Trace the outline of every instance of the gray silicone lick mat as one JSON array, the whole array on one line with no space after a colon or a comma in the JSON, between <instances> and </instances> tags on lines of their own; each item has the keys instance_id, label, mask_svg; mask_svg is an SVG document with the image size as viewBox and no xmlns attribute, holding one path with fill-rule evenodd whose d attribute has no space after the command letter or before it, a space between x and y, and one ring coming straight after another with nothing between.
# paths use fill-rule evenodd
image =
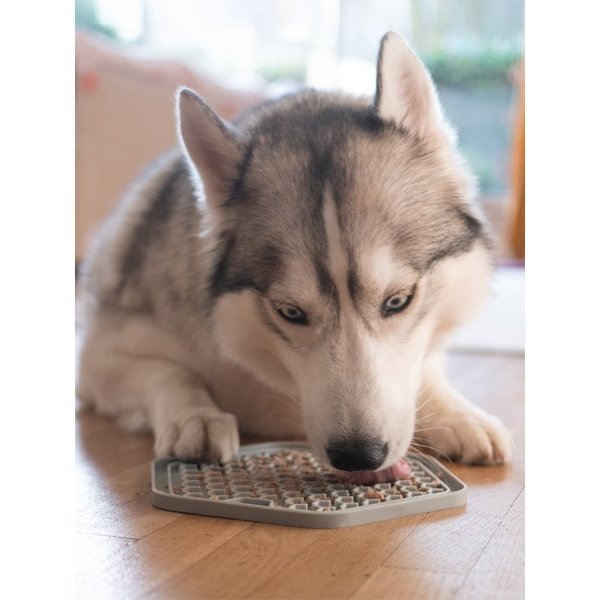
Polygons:
<instances>
[{"instance_id":1,"label":"gray silicone lick mat","mask_svg":"<svg viewBox=\"0 0 600 600\"><path fill-rule=\"evenodd\" d=\"M172 458L156 459L152 464L152 502L155 507L173 511L311 528L335 528L361 524L461 506L466 503L467 486L432 457L411 455L405 457L411 468L410 478L367 486L354 484L338 472L322 464L314 457L308 444L295 442L257 444L242 446L236 458L227 464L189 463Z\"/></svg>"}]
</instances>

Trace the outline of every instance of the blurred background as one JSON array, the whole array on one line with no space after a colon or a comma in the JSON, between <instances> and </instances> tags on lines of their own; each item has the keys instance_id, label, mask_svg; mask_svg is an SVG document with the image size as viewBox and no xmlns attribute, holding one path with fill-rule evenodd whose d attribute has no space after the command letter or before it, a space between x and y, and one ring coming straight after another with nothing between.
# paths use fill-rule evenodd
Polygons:
<instances>
[{"instance_id":1,"label":"blurred background","mask_svg":"<svg viewBox=\"0 0 600 600\"><path fill-rule=\"evenodd\" d=\"M178 85L185 84L199 91L222 116L229 119L256 102L307 86L373 96L378 45L383 34L391 29L405 36L431 71L448 118L458 129L460 148L479 178L481 202L491 222L501 260L510 276L501 285L508 285L513 303L512 308L503 303L486 316L482 325L488 338L490 324L519 320L522 301L522 274L513 267L523 265L525 245L523 14L523 0L221 0L76 0L76 153L76 260L84 258L91 236L132 179L155 156L174 145L173 92ZM499 330L495 333L507 349L521 349L522 340L517 327L513 333ZM468 333L462 344L469 346L470 342Z\"/></svg>"}]
</instances>

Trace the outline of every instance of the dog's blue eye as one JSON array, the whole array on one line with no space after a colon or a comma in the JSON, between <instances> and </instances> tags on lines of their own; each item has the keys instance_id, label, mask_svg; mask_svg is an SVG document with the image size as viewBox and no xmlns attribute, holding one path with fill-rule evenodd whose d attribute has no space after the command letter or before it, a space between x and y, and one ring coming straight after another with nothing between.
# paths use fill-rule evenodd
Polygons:
<instances>
[{"instance_id":1,"label":"dog's blue eye","mask_svg":"<svg viewBox=\"0 0 600 600\"><path fill-rule=\"evenodd\" d=\"M399 293L393 295L386 299L382 306L382 315L385 317L390 316L399 312L405 309L409 304L413 296L411 295Z\"/></svg>"},{"instance_id":2,"label":"dog's blue eye","mask_svg":"<svg viewBox=\"0 0 600 600\"><path fill-rule=\"evenodd\" d=\"M283 318L292 323L305 325L308 324L308 319L306 315L302 310L297 307L290 305L284 305L277 309L277 311Z\"/></svg>"}]
</instances>

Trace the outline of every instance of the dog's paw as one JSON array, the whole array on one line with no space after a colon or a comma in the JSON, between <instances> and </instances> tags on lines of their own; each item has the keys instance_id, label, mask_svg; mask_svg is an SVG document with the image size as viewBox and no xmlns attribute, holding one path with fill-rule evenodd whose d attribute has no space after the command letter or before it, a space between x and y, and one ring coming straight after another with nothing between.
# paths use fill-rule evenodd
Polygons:
<instances>
[{"instance_id":1,"label":"dog's paw","mask_svg":"<svg viewBox=\"0 0 600 600\"><path fill-rule=\"evenodd\" d=\"M423 446L434 450L440 456L469 464L495 465L510 462L512 451L512 435L499 419L474 406L466 406L460 408L443 410L437 413L421 431L417 429L415 435L416 448L421 440L425 439Z\"/></svg>"},{"instance_id":2,"label":"dog's paw","mask_svg":"<svg viewBox=\"0 0 600 600\"><path fill-rule=\"evenodd\" d=\"M201 460L211 462L226 462L232 459L237 453L239 449L239 434L236 418L233 414L208 412L200 408L194 408L180 415L156 433L156 439L154 448L157 458L172 456L182 460Z\"/></svg>"}]
</instances>

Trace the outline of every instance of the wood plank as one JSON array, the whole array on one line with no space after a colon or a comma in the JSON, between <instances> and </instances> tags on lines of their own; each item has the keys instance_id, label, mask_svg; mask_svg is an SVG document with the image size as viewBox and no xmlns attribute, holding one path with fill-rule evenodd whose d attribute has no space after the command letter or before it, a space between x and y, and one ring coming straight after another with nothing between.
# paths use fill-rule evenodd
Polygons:
<instances>
[{"instance_id":1,"label":"wood plank","mask_svg":"<svg viewBox=\"0 0 600 600\"><path fill-rule=\"evenodd\" d=\"M77 531L81 532L130 537L139 537L148 532L149 521L145 519L145 524L139 528L144 512L151 508L147 500L139 499L148 496L150 488L150 463L152 448L150 436L129 434L118 427L112 419L89 411L78 413L77 419L75 460L76 464L75 478L76 494L75 519ZM132 522L122 529L120 528L130 517L137 520L137 526ZM157 526L165 525L165 521L160 519Z\"/></svg>"},{"instance_id":2,"label":"wood plank","mask_svg":"<svg viewBox=\"0 0 600 600\"><path fill-rule=\"evenodd\" d=\"M384 562L385 566L407 569L421 569L439 572L462 574L467 574L479 557L499 525L501 519L488 515L470 514L461 509L453 509L428 514Z\"/></svg>"},{"instance_id":3,"label":"wood plank","mask_svg":"<svg viewBox=\"0 0 600 600\"><path fill-rule=\"evenodd\" d=\"M260 587L275 573L285 567L307 547L327 536L327 532L322 530L312 530L257 523L245 529L213 552L161 586L152 590L148 597L153 598L245 598L252 595L253 590ZM231 566L235 566L234 573ZM228 585L223 585L226 580Z\"/></svg>"},{"instance_id":4,"label":"wood plank","mask_svg":"<svg viewBox=\"0 0 600 600\"><path fill-rule=\"evenodd\" d=\"M128 432L117 426L114 420L106 416L98 414L90 410L82 410L77 414L76 425L76 463L83 469L87 468L106 478L143 463L148 464L152 456L152 437L148 434L139 434Z\"/></svg>"},{"instance_id":5,"label":"wood plank","mask_svg":"<svg viewBox=\"0 0 600 600\"><path fill-rule=\"evenodd\" d=\"M120 560L122 554L136 542L132 539L76 533L75 538L76 551L75 555L75 599L88 600L123 597L125 579L123 575L128 573L127 562Z\"/></svg>"},{"instance_id":6,"label":"wood plank","mask_svg":"<svg viewBox=\"0 0 600 600\"><path fill-rule=\"evenodd\" d=\"M524 487L524 478L519 468L514 465L495 467L477 467L445 463L448 468L468 486L467 509L468 513L486 514L501 517L506 514Z\"/></svg>"},{"instance_id":7,"label":"wood plank","mask_svg":"<svg viewBox=\"0 0 600 600\"><path fill-rule=\"evenodd\" d=\"M103 515L116 507L131 501L148 493L150 489L149 465L147 459L140 464L107 477L99 476L98 472L93 466L85 462L77 468L75 477L76 495L75 512L76 522L89 522L95 519L101 519Z\"/></svg>"},{"instance_id":8,"label":"wood plank","mask_svg":"<svg viewBox=\"0 0 600 600\"><path fill-rule=\"evenodd\" d=\"M179 513L156 509L151 504L151 493L146 493L144 495L122 504L111 506L107 509L99 512L92 511L79 517L76 521L76 532L81 533L90 533L107 536L128 537L140 539L173 521L179 517Z\"/></svg>"},{"instance_id":9,"label":"wood plank","mask_svg":"<svg viewBox=\"0 0 600 600\"><path fill-rule=\"evenodd\" d=\"M371 575L365 583L351 598L360 600L375 599L413 600L419 599L436 600L454 599L463 579L463 576L447 573L439 573L432 571L409 569L400 569L388 567L380 567Z\"/></svg>"},{"instance_id":10,"label":"wood plank","mask_svg":"<svg viewBox=\"0 0 600 600\"><path fill-rule=\"evenodd\" d=\"M179 515L173 512L177 519L140 540L129 540L136 543L121 544L121 538L102 537L99 545L107 547L101 563L98 567L105 589L104 597L121 597L124 589L129 597L140 597L155 587L170 579L176 580L178 575L190 566L223 545L242 530L252 525L247 522L189 515ZM114 576L118 573L118 581Z\"/></svg>"},{"instance_id":11,"label":"wood plank","mask_svg":"<svg viewBox=\"0 0 600 600\"><path fill-rule=\"evenodd\" d=\"M198 563L202 564L217 550L252 526L250 522L193 515L182 515L177 520L140 540L132 549L135 553L131 558L139 574L134 588L140 593L145 593L170 580L177 580L192 565ZM230 561L228 568L230 573L233 565ZM223 579L219 582L223 585Z\"/></svg>"},{"instance_id":12,"label":"wood plank","mask_svg":"<svg viewBox=\"0 0 600 600\"><path fill-rule=\"evenodd\" d=\"M519 496L462 585L458 597L467 600L478 600L489 595L489 590L501 590L502 598L508 600L524 598L524 514L525 510L524 501L525 492L522 492Z\"/></svg>"},{"instance_id":13,"label":"wood plank","mask_svg":"<svg viewBox=\"0 0 600 600\"><path fill-rule=\"evenodd\" d=\"M423 515L409 517L349 528L326 531L317 541L298 553L291 561L264 584L257 587L246 597L255 598L348 598L361 587L370 575L411 532L415 530L423 518Z\"/></svg>"}]
</instances>

